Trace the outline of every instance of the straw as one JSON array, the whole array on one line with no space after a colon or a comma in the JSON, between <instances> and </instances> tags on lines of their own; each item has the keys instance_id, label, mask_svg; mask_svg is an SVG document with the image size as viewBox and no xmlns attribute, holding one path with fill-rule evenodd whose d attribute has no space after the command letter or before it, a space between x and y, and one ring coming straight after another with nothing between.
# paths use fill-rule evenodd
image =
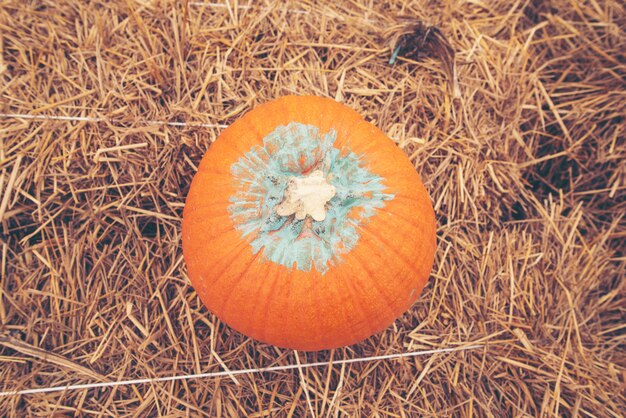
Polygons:
<instances>
[{"instance_id":1,"label":"straw","mask_svg":"<svg viewBox=\"0 0 626 418\"><path fill-rule=\"evenodd\" d=\"M625 140L626 14L622 1L579 0L462 2L376 1L210 2L149 1L7 0L0 6L0 342L0 386L4 392L60 387L59 391L0 397L0 417L72 415L135 416L461 416L622 416L624 411L626 273L626 148ZM437 222L437 255L428 283L417 302L388 328L358 344L333 351L303 353L284 350L249 339L218 320L200 302L189 283L182 256L180 224L188 188L204 154L222 130L258 104L286 94L308 94L334 98L357 111L391 138L420 174L433 201ZM420 22L444 37L455 55L456 88L440 58L416 51L418 40L399 50L391 66L394 41ZM489 347L462 352L343 364L336 361L470 346ZM66 390L68 386L202 375L206 372L220 375L79 390Z\"/></svg>"}]
</instances>

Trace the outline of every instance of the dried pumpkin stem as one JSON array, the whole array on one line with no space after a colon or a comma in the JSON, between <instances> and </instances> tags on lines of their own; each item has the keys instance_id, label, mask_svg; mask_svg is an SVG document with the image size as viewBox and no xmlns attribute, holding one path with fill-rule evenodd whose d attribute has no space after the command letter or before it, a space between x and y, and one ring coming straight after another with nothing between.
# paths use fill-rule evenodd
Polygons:
<instances>
[{"instance_id":1,"label":"dried pumpkin stem","mask_svg":"<svg viewBox=\"0 0 626 418\"><path fill-rule=\"evenodd\" d=\"M316 170L309 175L304 177L291 177L282 202L276 206L276 213L281 216L289 216L295 213L295 218L299 220L305 219L308 214L314 221L323 221L326 216L326 210L325 205L336 193L335 187L329 184L322 171Z\"/></svg>"}]
</instances>

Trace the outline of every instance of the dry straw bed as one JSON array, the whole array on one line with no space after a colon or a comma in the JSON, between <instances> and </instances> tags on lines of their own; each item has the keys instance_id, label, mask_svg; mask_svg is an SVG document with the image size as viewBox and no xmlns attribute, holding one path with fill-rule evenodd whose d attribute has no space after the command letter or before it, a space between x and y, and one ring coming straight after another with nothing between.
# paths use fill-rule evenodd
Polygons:
<instances>
[{"instance_id":1,"label":"dry straw bed","mask_svg":"<svg viewBox=\"0 0 626 418\"><path fill-rule=\"evenodd\" d=\"M482 344L480 349L409 358L200 379L0 397L0 416L309 416L413 417L418 416L622 416L626 410L625 281L626 150L624 117L626 110L626 12L618 0L414 1L255 2L214 5L169 1L0 0L0 243L0 391L276 366ZM189 185L201 156L223 127L260 102L291 93L333 97L349 105L390 135L412 160L432 195L438 220L438 252L431 279L419 302L390 328L360 344L331 352L306 353L283 350L250 340L223 325L203 308L187 280L180 244L181 213ZM435 56L401 57L391 66L392 41L406 21L436 25L455 51L460 95L455 98L443 63Z\"/></svg>"}]
</instances>

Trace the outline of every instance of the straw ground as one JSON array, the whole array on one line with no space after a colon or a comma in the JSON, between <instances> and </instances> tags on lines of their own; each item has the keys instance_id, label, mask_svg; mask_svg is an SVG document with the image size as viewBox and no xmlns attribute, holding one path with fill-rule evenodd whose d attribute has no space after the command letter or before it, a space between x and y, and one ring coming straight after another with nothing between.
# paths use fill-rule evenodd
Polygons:
<instances>
[{"instance_id":1,"label":"straw ground","mask_svg":"<svg viewBox=\"0 0 626 418\"><path fill-rule=\"evenodd\" d=\"M0 390L8 390L283 365L479 344L483 349L398 360L120 387L1 397L1 416L318 416L406 417L421 416L621 416L626 409L625 280L626 146L625 142L626 12L618 0L422 1L263 2L213 5L171 1L4 0L0 2L0 258ZM438 221L438 252L431 279L419 302L390 328L360 344L331 352L297 353L254 342L226 327L203 308L188 281L181 255L180 224L185 195L200 158L222 129L255 105L284 94L313 94L336 98L363 114L395 140L421 173L433 199ZM392 34L407 17L438 26L456 52L460 96L453 99L442 63L426 56L418 62L400 58L390 66Z\"/></svg>"}]
</instances>

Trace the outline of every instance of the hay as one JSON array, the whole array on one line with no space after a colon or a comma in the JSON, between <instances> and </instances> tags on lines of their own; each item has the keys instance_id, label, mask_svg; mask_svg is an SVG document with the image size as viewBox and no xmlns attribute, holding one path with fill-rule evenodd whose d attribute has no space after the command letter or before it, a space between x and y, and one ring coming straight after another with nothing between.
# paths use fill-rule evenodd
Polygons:
<instances>
[{"instance_id":1,"label":"hay","mask_svg":"<svg viewBox=\"0 0 626 418\"><path fill-rule=\"evenodd\" d=\"M572 1L406 2L265 2L246 7L217 7L165 1L7 1L0 3L0 113L29 114L31 118L0 117L1 262L0 311L0 390L5 390L282 365L484 343L485 349L401 360L195 380L0 398L0 416L102 415L239 416L621 416L626 409L625 284L626 145L624 139L626 104L626 12L617 0ZM186 192L201 156L221 129L198 124L228 124L258 103L289 93L327 95L348 104L389 134L415 163L434 200L439 226L439 249L431 280L419 302L390 328L360 344L332 352L296 353L255 342L229 329L204 310L187 280L180 245L180 219ZM408 16L438 27L455 50L461 98L451 99L445 70L437 59L390 61L388 30Z\"/></svg>"}]
</instances>

